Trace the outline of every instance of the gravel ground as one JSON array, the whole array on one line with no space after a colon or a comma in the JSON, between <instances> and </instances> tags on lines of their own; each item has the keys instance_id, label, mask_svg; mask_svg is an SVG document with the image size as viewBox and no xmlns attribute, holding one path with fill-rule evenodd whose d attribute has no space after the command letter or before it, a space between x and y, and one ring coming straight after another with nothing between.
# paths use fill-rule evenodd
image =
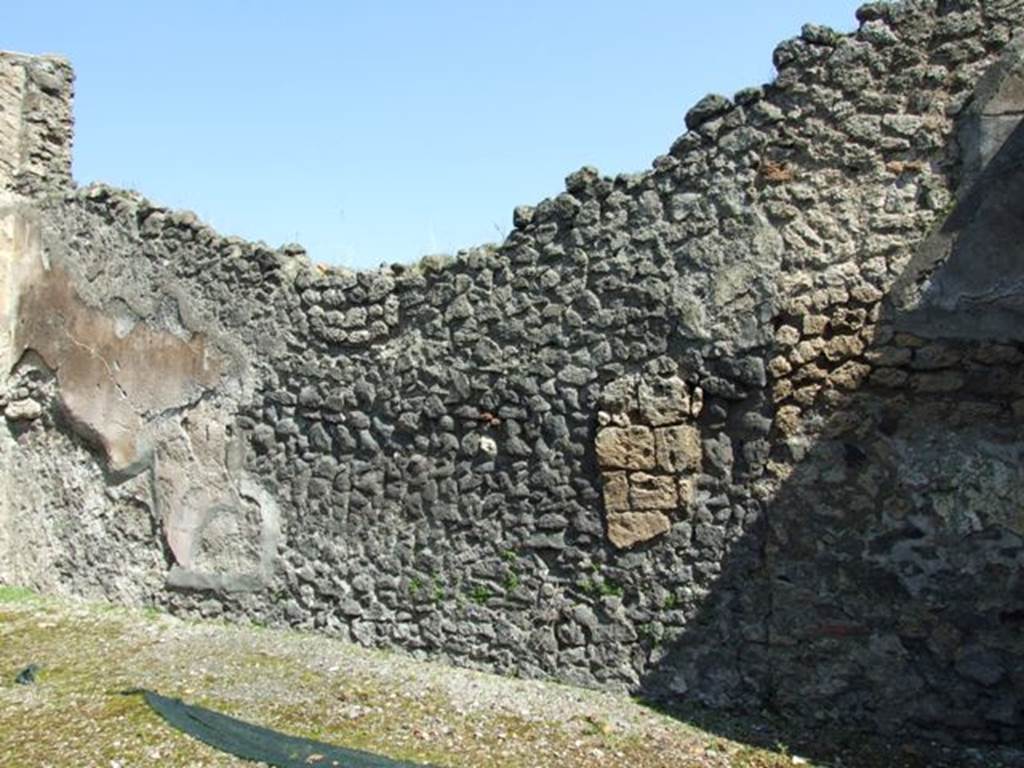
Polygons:
<instances>
[{"instance_id":1,"label":"gravel ground","mask_svg":"<svg viewBox=\"0 0 1024 768\"><path fill-rule=\"evenodd\" d=\"M628 697L535 681L515 680L362 648L327 638L290 631L184 621L162 614L35 597L20 590L0 588L0 765L121 768L140 766L254 766L216 751L170 728L137 697L119 694L124 689L145 687L292 734L403 759L443 766L511 768L628 766L634 768L833 766L1019 765L1020 753L950 754L948 763L914 745L896 749L836 742L811 746L817 761L794 755L764 725L702 718L706 730L648 708ZM42 668L34 685L15 685L14 675L31 662ZM748 734L741 742L716 733Z\"/></svg>"}]
</instances>

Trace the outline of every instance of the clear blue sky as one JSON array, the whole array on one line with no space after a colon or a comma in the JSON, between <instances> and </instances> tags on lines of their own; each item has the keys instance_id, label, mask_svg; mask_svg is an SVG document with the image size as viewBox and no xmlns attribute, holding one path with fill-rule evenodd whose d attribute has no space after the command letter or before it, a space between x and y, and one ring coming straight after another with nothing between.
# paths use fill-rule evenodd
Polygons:
<instances>
[{"instance_id":1,"label":"clear blue sky","mask_svg":"<svg viewBox=\"0 0 1024 768\"><path fill-rule=\"evenodd\" d=\"M847 31L855 27L856 0L725 0L709 3L684 0L582 0L325 2L225 0L150 2L4 0L0 48L66 54L77 69L75 178L81 183L100 180L138 190L161 204L192 209L220 231L277 245L298 240L317 261L368 267L500 239L511 226L511 209L559 193L566 174L587 163L608 174L645 169L683 130L683 114L706 92L733 92L772 79L772 48L809 20Z\"/></svg>"}]
</instances>

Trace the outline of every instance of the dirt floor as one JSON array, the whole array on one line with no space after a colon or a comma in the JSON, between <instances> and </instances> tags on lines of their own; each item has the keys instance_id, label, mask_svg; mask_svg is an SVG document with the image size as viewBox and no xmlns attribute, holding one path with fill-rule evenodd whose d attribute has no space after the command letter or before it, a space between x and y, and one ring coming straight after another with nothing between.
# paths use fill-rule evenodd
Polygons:
<instances>
[{"instance_id":1,"label":"dirt floor","mask_svg":"<svg viewBox=\"0 0 1024 768\"><path fill-rule=\"evenodd\" d=\"M698 714L669 716L624 696L535 681L515 680L378 651L298 632L180 620L160 613L38 597L22 590L0 587L0 766L97 768L250 766L254 764L223 754L170 728L136 695L122 695L123 689L147 688L291 734L435 766L505 768L628 766L634 768L832 766L1019 765L1020 752L937 752L917 745L875 745L863 740L794 739L817 757L807 757L769 725ZM16 684L17 673L33 662L40 668L35 684Z\"/></svg>"}]
</instances>

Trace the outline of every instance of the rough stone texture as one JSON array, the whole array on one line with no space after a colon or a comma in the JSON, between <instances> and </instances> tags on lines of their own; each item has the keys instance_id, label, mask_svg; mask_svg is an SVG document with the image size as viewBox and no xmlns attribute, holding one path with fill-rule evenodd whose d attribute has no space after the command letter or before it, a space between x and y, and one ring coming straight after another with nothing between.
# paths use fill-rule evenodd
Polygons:
<instances>
[{"instance_id":1,"label":"rough stone texture","mask_svg":"<svg viewBox=\"0 0 1024 768\"><path fill-rule=\"evenodd\" d=\"M1002 161L1016 151L1019 51L1011 36L1024 20L1020 2L911 2L862 7L850 36L812 26L775 49L776 81L729 98L706 98L688 117L689 130L646 173L606 177L589 167L569 175L564 193L517 212L507 241L442 259L360 273L312 266L296 245L276 250L216 234L194 217L112 188L4 182L12 192L0 207L0 318L4 322L0 518L0 580L167 606L180 613L286 623L496 670L740 708L769 708L799 720L963 740L1018 740L1024 721L1021 471L1024 359L1018 327L1019 165ZM60 180L67 143L34 154L34 178ZM58 290L64 318L43 322L31 299ZM1 115L18 114L27 80L0 88ZM37 109L31 125L65 126L68 104ZM79 323L93 352L60 338ZM32 60L16 56L3 71L24 74ZM120 461L111 436L136 439ZM99 358L119 363L109 377ZM90 380L103 395L83 396Z\"/></svg>"},{"instance_id":2,"label":"rough stone texture","mask_svg":"<svg viewBox=\"0 0 1024 768\"><path fill-rule=\"evenodd\" d=\"M608 538L616 547L627 548L639 543L655 538L669 531L670 527L670 521L664 513L656 511L644 511L640 512L627 512L610 515L608 525Z\"/></svg>"},{"instance_id":3,"label":"rough stone texture","mask_svg":"<svg viewBox=\"0 0 1024 768\"><path fill-rule=\"evenodd\" d=\"M699 471L701 464L701 448L699 430L693 425L680 425L660 428L655 430L656 451L658 468L666 472L674 473Z\"/></svg>"},{"instance_id":4,"label":"rough stone texture","mask_svg":"<svg viewBox=\"0 0 1024 768\"><path fill-rule=\"evenodd\" d=\"M599 464L604 468L618 468L639 470L653 468L655 464L655 443L653 431L646 426L630 426L626 427L608 427L601 430L598 434L595 446Z\"/></svg>"},{"instance_id":5,"label":"rough stone texture","mask_svg":"<svg viewBox=\"0 0 1024 768\"><path fill-rule=\"evenodd\" d=\"M602 472L608 539L619 549L629 548L669 532L671 524L668 514L683 520L693 500L692 480L701 469L703 451L700 428L692 423L702 406L702 389L691 386L678 375L676 364L667 359L661 359L642 374L631 374L614 380L605 385L599 397L599 404L607 410L599 411L595 447L598 465L604 470L615 469L628 471Z\"/></svg>"},{"instance_id":6,"label":"rough stone texture","mask_svg":"<svg viewBox=\"0 0 1024 768\"><path fill-rule=\"evenodd\" d=\"M73 73L67 60L52 56L29 56L0 52L0 189L28 193L59 189L71 183L71 145L72 129L71 98L73 86Z\"/></svg>"},{"instance_id":7,"label":"rough stone texture","mask_svg":"<svg viewBox=\"0 0 1024 768\"><path fill-rule=\"evenodd\" d=\"M1024 178L1019 169L1024 160L1024 128L1020 127L1024 110L1024 41L1015 39L1000 60L985 73L959 123L958 142L962 157L956 205L939 230L927 240L893 290L894 304L899 308L899 327L930 337L1020 340L1024 332L1024 229L1019 202L1024 194Z\"/></svg>"}]
</instances>

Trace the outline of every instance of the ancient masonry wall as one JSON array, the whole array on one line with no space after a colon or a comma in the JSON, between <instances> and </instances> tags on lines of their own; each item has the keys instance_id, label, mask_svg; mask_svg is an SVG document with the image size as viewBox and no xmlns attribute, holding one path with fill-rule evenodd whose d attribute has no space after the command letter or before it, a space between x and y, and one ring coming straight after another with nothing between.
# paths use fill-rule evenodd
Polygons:
<instances>
[{"instance_id":1,"label":"ancient masonry wall","mask_svg":"<svg viewBox=\"0 0 1024 768\"><path fill-rule=\"evenodd\" d=\"M71 70L58 59L0 55L0 316L4 328L0 445L0 582L171 608L175 612L289 624L508 673L553 678L726 707L770 708L802 720L981 741L1018 739L1024 722L1024 367L1022 190L1024 67L1014 32L1024 20L1019 0L911 2L862 6L857 31L847 35L811 25L776 49L774 83L700 101L686 116L687 131L646 172L609 178L588 167L568 175L564 193L517 211L506 242L409 265L358 273L311 265L299 246L276 249L218 235L189 213L166 210L131 192L69 181Z\"/></svg>"}]
</instances>

